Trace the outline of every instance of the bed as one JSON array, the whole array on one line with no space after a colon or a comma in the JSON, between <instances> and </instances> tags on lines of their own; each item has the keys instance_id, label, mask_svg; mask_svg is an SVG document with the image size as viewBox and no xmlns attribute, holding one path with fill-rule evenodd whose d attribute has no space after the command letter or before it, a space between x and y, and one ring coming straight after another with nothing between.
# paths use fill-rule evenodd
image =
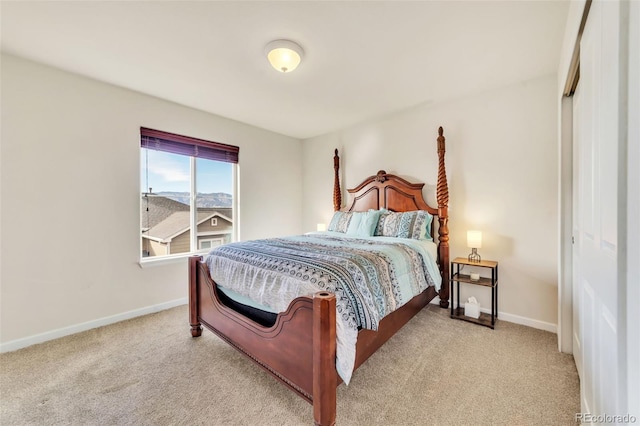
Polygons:
<instances>
[{"instance_id":1,"label":"bed","mask_svg":"<svg viewBox=\"0 0 640 426\"><path fill-rule=\"evenodd\" d=\"M338 294L325 290L293 299L284 310L262 321L253 308L237 301L236 294L230 295L214 282L211 271L201 256L192 256L189 261L189 311L192 337L201 336L203 325L269 373L286 386L313 405L315 425L329 426L336 423L336 388L343 381L337 365L337 338L342 334L343 320L336 312L336 307L341 308L342 291ZM437 147L439 161L436 190L437 208L429 206L422 196L423 183L411 183L401 177L381 171L367 178L353 189L349 189L350 205L343 209L339 177L339 159L337 149L334 158L334 210L342 212L365 212L384 209L393 212L427 211L434 218L429 231L434 243L437 270L441 283L439 292L432 284L375 323L376 331L359 326L354 347L353 372L418 312L438 295L441 307L447 308L449 301L448 191L445 168L445 140L441 126L438 130ZM312 235L306 239L319 240ZM331 238L332 244L341 241ZM361 246L369 243L359 240Z\"/></svg>"}]
</instances>

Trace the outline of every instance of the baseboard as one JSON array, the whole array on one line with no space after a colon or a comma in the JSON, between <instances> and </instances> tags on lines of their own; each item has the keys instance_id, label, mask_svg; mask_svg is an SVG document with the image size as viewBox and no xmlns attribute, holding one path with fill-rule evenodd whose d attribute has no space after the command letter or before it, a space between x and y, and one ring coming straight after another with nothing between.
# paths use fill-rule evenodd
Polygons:
<instances>
[{"instance_id":1,"label":"baseboard","mask_svg":"<svg viewBox=\"0 0 640 426\"><path fill-rule=\"evenodd\" d=\"M0 343L0 353L9 352L69 335L145 315L187 304L187 298L182 298L171 301L102 318L86 322L15 340L4 343ZM557 333L557 325L550 323L503 312L499 312L499 319L505 321L527 326L555 333ZM439 305L440 298L436 297L429 303ZM490 313L490 309L481 308L481 312Z\"/></svg>"},{"instance_id":2,"label":"baseboard","mask_svg":"<svg viewBox=\"0 0 640 426\"><path fill-rule=\"evenodd\" d=\"M557 335L557 324L550 323L530 318L525 317L500 311L499 310L498 315L499 320L527 326L538 329L551 332ZM490 309L486 308L481 308L480 311L489 314L491 313ZM437 297L430 302L433 304L439 304L440 299Z\"/></svg>"},{"instance_id":3,"label":"baseboard","mask_svg":"<svg viewBox=\"0 0 640 426\"><path fill-rule=\"evenodd\" d=\"M27 337L14 340L4 343L0 343L0 353L9 352L24 348L32 345L52 340L69 335L111 324L160 311L187 304L188 300L187 297L171 301L134 310L78 324Z\"/></svg>"},{"instance_id":4,"label":"baseboard","mask_svg":"<svg viewBox=\"0 0 640 426\"><path fill-rule=\"evenodd\" d=\"M527 326L557 334L557 324L550 323L538 320L507 313L503 312L499 312L499 319L505 321ZM490 310L486 309L481 309L482 312L490 313Z\"/></svg>"}]
</instances>

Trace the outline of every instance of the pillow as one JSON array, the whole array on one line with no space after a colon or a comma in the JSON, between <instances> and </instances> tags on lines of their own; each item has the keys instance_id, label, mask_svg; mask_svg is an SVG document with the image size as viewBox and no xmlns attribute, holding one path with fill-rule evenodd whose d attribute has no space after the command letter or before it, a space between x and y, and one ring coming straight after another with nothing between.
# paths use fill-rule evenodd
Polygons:
<instances>
[{"instance_id":1,"label":"pillow","mask_svg":"<svg viewBox=\"0 0 640 426\"><path fill-rule=\"evenodd\" d=\"M348 226L353 214L352 212L348 212L336 211L327 229L329 231L339 232L344 233L347 231Z\"/></svg>"},{"instance_id":2,"label":"pillow","mask_svg":"<svg viewBox=\"0 0 640 426\"><path fill-rule=\"evenodd\" d=\"M422 210L417 211L405 212L391 212L387 213L381 225L379 220L380 235L401 238L422 239L431 240L430 231L433 216Z\"/></svg>"},{"instance_id":3,"label":"pillow","mask_svg":"<svg viewBox=\"0 0 640 426\"><path fill-rule=\"evenodd\" d=\"M358 234L358 229L360 225L360 224L364 217L362 212L353 212L345 233L348 235L357 236Z\"/></svg>"},{"instance_id":4,"label":"pillow","mask_svg":"<svg viewBox=\"0 0 640 426\"><path fill-rule=\"evenodd\" d=\"M378 220L380 212L375 210L370 210L367 212L354 212L345 234L360 237L368 237L373 236Z\"/></svg>"},{"instance_id":5,"label":"pillow","mask_svg":"<svg viewBox=\"0 0 640 426\"><path fill-rule=\"evenodd\" d=\"M382 236L383 234L383 229L385 220L388 215L392 212L384 208L377 211L380 213L378 220L374 233L374 236Z\"/></svg>"},{"instance_id":6,"label":"pillow","mask_svg":"<svg viewBox=\"0 0 640 426\"><path fill-rule=\"evenodd\" d=\"M425 211L422 211L426 214L424 229L425 231L422 238L421 236L420 239L425 239L430 241L434 240L433 239L431 235L431 230L433 219L433 215Z\"/></svg>"}]
</instances>

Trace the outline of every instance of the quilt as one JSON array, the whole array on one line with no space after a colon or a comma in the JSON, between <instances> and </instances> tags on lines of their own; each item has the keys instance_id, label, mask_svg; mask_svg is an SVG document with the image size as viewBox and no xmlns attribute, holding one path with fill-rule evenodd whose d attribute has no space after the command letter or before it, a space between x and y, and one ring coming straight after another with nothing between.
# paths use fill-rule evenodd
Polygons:
<instances>
[{"instance_id":1,"label":"quilt","mask_svg":"<svg viewBox=\"0 0 640 426\"><path fill-rule=\"evenodd\" d=\"M238 242L220 246L211 251L206 259L213 280L220 286L250 299L263 309L276 313L284 311L292 300L301 296L310 296L319 291L327 291L336 294L336 324L337 346L336 365L338 373L347 385L350 381L355 361L355 347L359 328L376 330L381 319L400 307L429 286L435 286L439 291L441 279L435 259L435 245L432 241L386 237L355 238L339 233L327 231L296 236Z\"/></svg>"}]
</instances>

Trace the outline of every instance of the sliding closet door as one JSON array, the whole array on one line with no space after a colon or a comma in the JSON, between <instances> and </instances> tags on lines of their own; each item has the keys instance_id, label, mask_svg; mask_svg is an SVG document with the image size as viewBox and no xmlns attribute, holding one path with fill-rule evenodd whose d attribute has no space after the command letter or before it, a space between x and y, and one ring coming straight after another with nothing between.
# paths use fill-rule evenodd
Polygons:
<instances>
[{"instance_id":1,"label":"sliding closet door","mask_svg":"<svg viewBox=\"0 0 640 426\"><path fill-rule=\"evenodd\" d=\"M619 340L618 335L618 222L619 74L619 38L620 2L593 1L581 40L580 65L578 133L579 137L574 143L578 142L577 165L577 203L578 213L575 240L577 298L580 315L577 343L581 353L576 358L581 365L581 392L583 413L619 413L618 401L619 393L619 376L621 367L618 361Z\"/></svg>"},{"instance_id":2,"label":"sliding closet door","mask_svg":"<svg viewBox=\"0 0 640 426\"><path fill-rule=\"evenodd\" d=\"M572 170L573 172L572 180L573 184L572 195L573 214L572 223L572 234L575 240L579 235L581 229L580 222L579 206L580 182L579 178L580 148L579 140L580 142L580 126L584 121L580 115L582 111L581 104L581 93L579 84L576 89L572 98L573 104L573 140L577 142L572 146L573 164ZM573 354L579 376L583 378L582 348L581 341L581 329L580 325L582 288L578 285L572 285L573 324L572 328ZM572 273L574 283L580 283L580 244L576 241L573 246Z\"/></svg>"}]
</instances>

